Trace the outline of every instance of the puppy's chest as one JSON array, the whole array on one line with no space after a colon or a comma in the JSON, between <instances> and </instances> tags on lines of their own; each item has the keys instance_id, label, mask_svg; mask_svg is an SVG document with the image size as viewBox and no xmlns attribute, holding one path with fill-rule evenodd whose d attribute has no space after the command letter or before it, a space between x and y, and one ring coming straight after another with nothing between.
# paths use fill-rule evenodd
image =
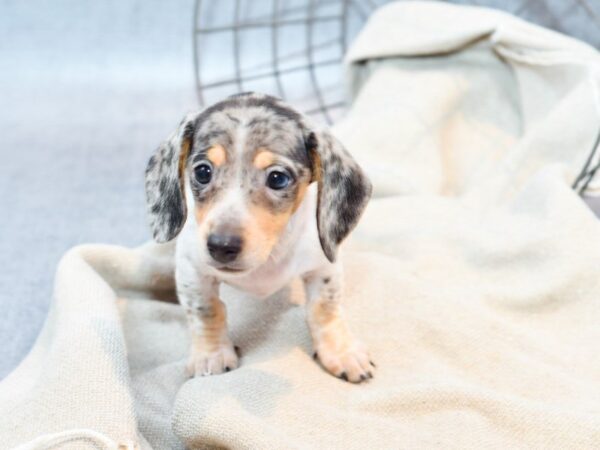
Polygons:
<instances>
[{"instance_id":1,"label":"puppy's chest","mask_svg":"<svg viewBox=\"0 0 600 450\"><path fill-rule=\"evenodd\" d=\"M262 298L268 297L283 288L292 281L294 277L299 275L289 264L283 267L258 270L250 275L239 279L226 281L226 283L255 297Z\"/></svg>"},{"instance_id":2,"label":"puppy's chest","mask_svg":"<svg viewBox=\"0 0 600 450\"><path fill-rule=\"evenodd\" d=\"M226 283L251 295L256 297L263 298L270 296L291 283L294 278L315 270L322 266L325 260L320 247L316 246L310 236L305 236L305 240L301 242L291 253L276 261L270 261L249 274L243 277L225 281Z\"/></svg>"}]
</instances>

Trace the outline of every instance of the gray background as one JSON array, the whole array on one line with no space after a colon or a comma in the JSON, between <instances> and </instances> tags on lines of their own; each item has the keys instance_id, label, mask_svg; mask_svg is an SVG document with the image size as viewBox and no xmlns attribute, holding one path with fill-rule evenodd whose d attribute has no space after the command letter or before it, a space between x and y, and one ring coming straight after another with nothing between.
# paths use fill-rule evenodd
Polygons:
<instances>
[{"instance_id":1,"label":"gray background","mask_svg":"<svg viewBox=\"0 0 600 450\"><path fill-rule=\"evenodd\" d=\"M192 64L192 22L193 0L160 1L156 0L105 0L98 2L75 0L1 0L0 5L0 215L0 380L18 363L31 346L42 324L51 299L54 272L61 255L73 245L86 242L99 242L134 246L151 238L146 223L142 173L149 155L186 112L197 107ZM587 19L580 6L569 6L567 0L529 0L534 7L524 10L525 17L534 15L565 24L584 38L600 40L598 28ZM501 4L517 8L523 0L511 0ZM224 61L232 54L217 50L216 54ZM600 0L586 0L599 10Z\"/></svg>"},{"instance_id":2,"label":"gray background","mask_svg":"<svg viewBox=\"0 0 600 450\"><path fill-rule=\"evenodd\" d=\"M191 24L192 0L169 1L107 0L96 2L73 0L2 0L0 6L0 265L0 378L6 375L30 348L43 322L52 294L52 282L56 265L63 253L73 245L86 242L102 242L133 246L151 238L146 224L143 175L147 159L155 147L178 123L186 111L197 107L191 63Z\"/></svg>"}]
</instances>

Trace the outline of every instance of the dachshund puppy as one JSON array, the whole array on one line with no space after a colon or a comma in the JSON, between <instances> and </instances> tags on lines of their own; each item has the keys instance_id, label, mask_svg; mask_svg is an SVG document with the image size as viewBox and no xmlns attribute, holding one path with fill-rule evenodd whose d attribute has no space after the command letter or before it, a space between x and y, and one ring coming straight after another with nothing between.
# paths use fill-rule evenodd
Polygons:
<instances>
[{"instance_id":1,"label":"dachshund puppy","mask_svg":"<svg viewBox=\"0 0 600 450\"><path fill-rule=\"evenodd\" d=\"M276 292L298 276L302 278L307 294L307 320L314 346L315 356L327 371L347 381L360 382L372 377L374 366L364 345L354 337L344 319L341 303L342 289L342 268L336 257L339 245L355 226L371 195L371 184L355 161L329 132L315 128L308 119L275 97L252 93L243 93L228 98L198 113L188 115L150 159L147 167L145 183L150 224L156 241L165 242L177 237L175 278L178 297L186 312L192 339L188 369L192 376L218 374L238 367L238 357L227 332L225 304L219 299L219 283L226 283L258 297L266 297Z\"/></svg>"}]
</instances>

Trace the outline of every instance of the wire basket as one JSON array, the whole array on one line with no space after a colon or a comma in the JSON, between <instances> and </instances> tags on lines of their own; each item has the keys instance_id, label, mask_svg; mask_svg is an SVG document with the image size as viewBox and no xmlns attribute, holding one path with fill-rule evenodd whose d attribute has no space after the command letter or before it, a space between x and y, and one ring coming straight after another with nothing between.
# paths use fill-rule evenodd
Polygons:
<instances>
[{"instance_id":1,"label":"wire basket","mask_svg":"<svg viewBox=\"0 0 600 450\"><path fill-rule=\"evenodd\" d=\"M340 117L346 107L341 65L347 47L374 9L389 1L381 0L196 0L193 31L193 50L195 81L200 106L212 103L228 95L245 91L258 91L272 94L291 102L300 109L330 124ZM600 0L456 0L451 3L477 5L501 9L521 18L575 37L600 49ZM572 187L582 194L600 167L595 162L599 144L591 150L590 158Z\"/></svg>"},{"instance_id":2,"label":"wire basket","mask_svg":"<svg viewBox=\"0 0 600 450\"><path fill-rule=\"evenodd\" d=\"M195 82L200 105L211 103L227 95L250 90L260 91L273 94L292 102L308 113L331 124L345 108L341 63L347 47L373 10L388 1L380 0L196 0L194 16L193 41ZM600 2L593 0L460 0L453 3L495 7L525 19L573 36L600 48Z\"/></svg>"}]
</instances>

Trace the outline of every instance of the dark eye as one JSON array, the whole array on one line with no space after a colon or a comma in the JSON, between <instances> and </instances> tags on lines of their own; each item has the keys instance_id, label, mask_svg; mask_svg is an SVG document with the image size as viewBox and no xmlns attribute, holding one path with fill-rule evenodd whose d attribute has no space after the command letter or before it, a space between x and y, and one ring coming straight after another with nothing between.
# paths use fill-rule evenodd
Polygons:
<instances>
[{"instance_id":1,"label":"dark eye","mask_svg":"<svg viewBox=\"0 0 600 450\"><path fill-rule=\"evenodd\" d=\"M202 184L208 184L212 177L212 167L208 164L203 163L197 166L194 170L195 176L197 181Z\"/></svg>"},{"instance_id":2,"label":"dark eye","mask_svg":"<svg viewBox=\"0 0 600 450\"><path fill-rule=\"evenodd\" d=\"M289 185L291 181L291 177L285 173L280 171L273 171L268 174L267 180L267 186L274 190L279 190L283 189Z\"/></svg>"}]
</instances>

